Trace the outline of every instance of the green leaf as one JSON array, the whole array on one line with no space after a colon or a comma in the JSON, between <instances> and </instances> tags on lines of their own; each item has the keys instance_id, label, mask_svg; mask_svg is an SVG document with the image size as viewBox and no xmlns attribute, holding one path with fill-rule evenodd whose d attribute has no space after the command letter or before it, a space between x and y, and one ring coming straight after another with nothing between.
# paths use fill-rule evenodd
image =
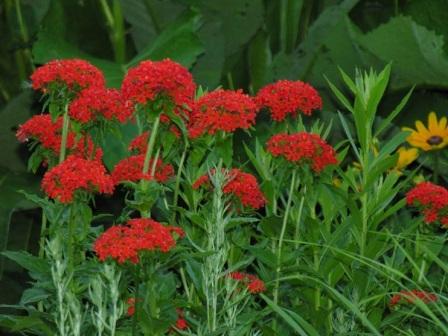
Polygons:
<instances>
[{"instance_id":1,"label":"green leaf","mask_svg":"<svg viewBox=\"0 0 448 336\"><path fill-rule=\"evenodd\" d=\"M33 100L33 92L30 90L24 90L24 91L12 99L0 113L0 142L2 146L2 161L0 164L1 167L5 167L16 172L27 172L27 167L26 162L20 157L19 148L20 145L15 135L17 128L31 117L31 107Z\"/></svg>"},{"instance_id":2,"label":"green leaf","mask_svg":"<svg viewBox=\"0 0 448 336\"><path fill-rule=\"evenodd\" d=\"M248 54L249 68L251 83L252 87L255 92L262 86L267 83L267 73L272 60L270 45L269 36L264 30L260 30L254 38L249 45Z\"/></svg>"},{"instance_id":3,"label":"green leaf","mask_svg":"<svg viewBox=\"0 0 448 336\"><path fill-rule=\"evenodd\" d=\"M163 30L171 23L176 20L185 9L184 5L171 1L143 0L134 0L130 1L126 0L120 0L121 6L125 20L131 25L130 33L137 51L139 52L152 43Z\"/></svg>"},{"instance_id":4,"label":"green leaf","mask_svg":"<svg viewBox=\"0 0 448 336\"><path fill-rule=\"evenodd\" d=\"M303 319L299 315L295 314L296 318L301 322L305 322L303 326L299 325L296 320L292 318L288 311L279 306L273 301L269 299L266 295L260 294L261 298L267 303L269 307L283 319L289 326L293 328L294 331L300 335L305 336L319 335L319 333L310 325ZM305 331L303 327L307 327L306 328L306 333Z\"/></svg>"},{"instance_id":5,"label":"green leaf","mask_svg":"<svg viewBox=\"0 0 448 336\"><path fill-rule=\"evenodd\" d=\"M0 254L14 261L24 268L29 271L33 274L38 275L45 273L50 273L50 266L46 260L37 257L32 255L27 252L23 251L5 251Z\"/></svg>"},{"instance_id":6,"label":"green leaf","mask_svg":"<svg viewBox=\"0 0 448 336\"><path fill-rule=\"evenodd\" d=\"M39 187L35 177L26 173L14 173L8 170L0 169L0 247L0 251L4 251L7 247L8 240L10 232L10 223L13 212L20 209L27 209L36 208L35 204L25 199L18 191L20 189L25 189L28 191L37 191ZM3 258L0 258L0 279L3 271Z\"/></svg>"},{"instance_id":7,"label":"green leaf","mask_svg":"<svg viewBox=\"0 0 448 336\"><path fill-rule=\"evenodd\" d=\"M161 60L167 58L174 60L189 68L195 62L197 58L204 50L201 42L196 33L201 24L200 17L197 13L188 13L171 24L156 38L154 42L149 45L144 49L128 63L127 67L131 67L146 59L157 60Z\"/></svg>"},{"instance_id":8,"label":"green leaf","mask_svg":"<svg viewBox=\"0 0 448 336\"><path fill-rule=\"evenodd\" d=\"M102 70L109 86L114 87L120 87L122 79L124 75L124 70L122 66L113 62L92 56L82 51L76 46L67 41L64 34L66 28L64 19L65 17L64 8L60 2L52 2L51 7L47 15L43 21L43 26L37 35L37 39L33 46L32 51L35 63L42 64L54 59L80 58L88 61Z\"/></svg>"},{"instance_id":9,"label":"green leaf","mask_svg":"<svg viewBox=\"0 0 448 336\"><path fill-rule=\"evenodd\" d=\"M386 63L394 62L394 74L391 80L391 87L394 89L400 89L410 87L414 85L419 85L443 87L448 87L448 58L443 49L444 45L443 37L438 35L424 27L416 23L409 17L398 16L393 18L388 22L380 26L374 30L363 36L359 36L359 43L374 56Z\"/></svg>"}]
</instances>

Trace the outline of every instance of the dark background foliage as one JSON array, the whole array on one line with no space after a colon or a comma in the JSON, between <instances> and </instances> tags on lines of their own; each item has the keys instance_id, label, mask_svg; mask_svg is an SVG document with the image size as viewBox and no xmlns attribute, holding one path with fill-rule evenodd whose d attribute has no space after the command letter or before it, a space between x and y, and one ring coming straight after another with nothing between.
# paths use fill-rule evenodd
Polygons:
<instances>
[{"instance_id":1,"label":"dark background foliage","mask_svg":"<svg viewBox=\"0 0 448 336\"><path fill-rule=\"evenodd\" d=\"M415 90L407 107L397 120L397 126L410 125L417 119L425 119L429 111L434 110L441 116L447 114L448 106L448 0L237 0L3 0L0 5L0 141L2 154L0 164L0 250L35 250L39 232L39 215L17 190L23 189L29 192L39 192L39 179L26 171L27 149L16 142L15 133L17 126L42 108L38 96L30 90L28 78L35 67L54 58L83 58L102 69L110 86L118 87L126 70L144 59L158 60L169 57L190 68L198 84L207 89L213 89L219 86L255 93L264 84L283 78L307 81L316 87L324 98L324 109L319 115L326 121L334 120L333 128L336 136L339 128L333 114L340 108L331 97L326 80L340 85L338 66L353 77L356 67L380 69L392 61L392 81L381 109L382 116L386 115L402 96L415 85ZM1 303L13 303L17 301L26 283L25 273L11 262L0 260ZM110 165L124 155L125 145L112 136L106 147L106 164ZM105 200L104 208L109 208L115 204L113 200Z\"/></svg>"}]
</instances>

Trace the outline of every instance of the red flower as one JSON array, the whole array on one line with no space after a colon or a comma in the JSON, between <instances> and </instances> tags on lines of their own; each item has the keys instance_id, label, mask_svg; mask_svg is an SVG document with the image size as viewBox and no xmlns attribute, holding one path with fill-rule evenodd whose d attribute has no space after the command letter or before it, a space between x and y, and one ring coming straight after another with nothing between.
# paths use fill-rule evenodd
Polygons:
<instances>
[{"instance_id":1,"label":"red flower","mask_svg":"<svg viewBox=\"0 0 448 336\"><path fill-rule=\"evenodd\" d=\"M270 138L267 144L267 150L274 156L281 156L290 162L302 164L309 164L315 173L320 173L327 165L337 164L336 154L334 149L318 136L319 135L303 132L293 134L289 135L285 133L277 134Z\"/></svg>"},{"instance_id":2,"label":"red flower","mask_svg":"<svg viewBox=\"0 0 448 336\"><path fill-rule=\"evenodd\" d=\"M147 149L149 137L150 134L148 130L140 135L139 135L133 139L128 147L129 152L130 151L134 151L139 154L145 154Z\"/></svg>"},{"instance_id":3,"label":"red flower","mask_svg":"<svg viewBox=\"0 0 448 336\"><path fill-rule=\"evenodd\" d=\"M259 90L255 100L259 109L265 107L270 110L272 119L276 121L281 121L285 119L288 114L291 114L294 118L296 115L298 110L302 111L305 115L311 115L312 111L317 109L321 109L322 105L322 101L317 91L313 87L306 83L299 81L280 80L275 83L267 85Z\"/></svg>"},{"instance_id":4,"label":"red flower","mask_svg":"<svg viewBox=\"0 0 448 336\"><path fill-rule=\"evenodd\" d=\"M69 154L75 156L89 160L95 160L101 162L103 155L103 150L99 147L95 145L89 135L85 135L79 139L69 146Z\"/></svg>"},{"instance_id":5,"label":"red flower","mask_svg":"<svg viewBox=\"0 0 448 336\"><path fill-rule=\"evenodd\" d=\"M16 136L21 143L31 139L40 143L43 148L51 150L58 154L60 150L61 141L62 121L62 117L57 118L55 122L53 122L49 114L43 114L39 115L35 115L23 124L19 126ZM68 145L73 144L74 139L74 135L70 134L68 141Z\"/></svg>"},{"instance_id":6,"label":"red flower","mask_svg":"<svg viewBox=\"0 0 448 336\"><path fill-rule=\"evenodd\" d=\"M429 224L439 220L444 227L448 227L448 189L434 184L430 182L423 182L420 183L407 193L406 198L408 205L416 206L421 208L423 213L425 222Z\"/></svg>"},{"instance_id":7,"label":"red flower","mask_svg":"<svg viewBox=\"0 0 448 336\"><path fill-rule=\"evenodd\" d=\"M75 100L70 104L69 111L69 115L74 119L82 123L86 123L94 121L98 118L103 118L107 120L116 120L122 123L132 116L133 110L130 102L124 100L119 90L113 89L107 89L103 87L93 87L86 90L83 90Z\"/></svg>"},{"instance_id":8,"label":"red flower","mask_svg":"<svg viewBox=\"0 0 448 336\"><path fill-rule=\"evenodd\" d=\"M170 251L176 244L173 234L174 232L181 237L183 236L183 231L180 227L165 226L151 219L146 218L130 219L125 226L113 226L107 230L98 238L94 244L94 250L98 256L99 260L103 261L108 258L112 258L120 264L128 261L132 263L139 263L139 253L143 251L160 251L165 253Z\"/></svg>"},{"instance_id":9,"label":"red flower","mask_svg":"<svg viewBox=\"0 0 448 336\"><path fill-rule=\"evenodd\" d=\"M258 185L256 178L251 174L243 172L238 169L232 169L229 173L228 180L222 189L225 194L231 194L236 197L240 201L242 205L255 209L259 209L265 205L266 200ZM207 174L202 176L192 185L193 189L197 189L204 184L209 182L209 176ZM211 173L214 174L213 170Z\"/></svg>"},{"instance_id":10,"label":"red flower","mask_svg":"<svg viewBox=\"0 0 448 336\"><path fill-rule=\"evenodd\" d=\"M154 62L149 60L141 62L139 65L129 70L124 79L122 85L122 91L125 98L137 103L144 105L155 100L160 96L168 97L176 107L183 107L183 105L190 105L194 97L196 86L191 75L188 70L179 64L168 59L164 60Z\"/></svg>"},{"instance_id":11,"label":"red flower","mask_svg":"<svg viewBox=\"0 0 448 336\"><path fill-rule=\"evenodd\" d=\"M190 122L189 131L191 137L196 138L206 133L213 134L219 130L226 132L234 132L237 128L247 129L255 123L257 108L253 100L248 95L243 94L241 90L235 91L219 89L199 97L194 107Z\"/></svg>"},{"instance_id":12,"label":"red flower","mask_svg":"<svg viewBox=\"0 0 448 336\"><path fill-rule=\"evenodd\" d=\"M105 85L104 76L100 70L88 62L80 59L67 59L65 60L53 60L38 68L34 72L31 76L32 86L34 90L40 90L45 93L55 88L66 87L77 92L89 87L101 87Z\"/></svg>"},{"instance_id":13,"label":"red flower","mask_svg":"<svg viewBox=\"0 0 448 336\"><path fill-rule=\"evenodd\" d=\"M128 316L133 316L135 313L135 298L129 298L127 301L128 306L127 313Z\"/></svg>"},{"instance_id":14,"label":"red flower","mask_svg":"<svg viewBox=\"0 0 448 336\"><path fill-rule=\"evenodd\" d=\"M229 274L230 277L235 280L243 283L251 294L256 294L262 292L266 290L264 282L254 275L240 272L233 272Z\"/></svg>"},{"instance_id":15,"label":"red flower","mask_svg":"<svg viewBox=\"0 0 448 336\"><path fill-rule=\"evenodd\" d=\"M33 117L20 126L16 134L19 141L24 142L29 140L33 140L39 142L43 148L50 150L56 155L59 155L62 138L62 117L58 117L54 123L49 114L34 115ZM69 131L68 133L66 146L70 154L87 159L92 159L101 160L103 154L101 148L95 146L90 136L86 135L76 140L75 132Z\"/></svg>"},{"instance_id":16,"label":"red flower","mask_svg":"<svg viewBox=\"0 0 448 336\"><path fill-rule=\"evenodd\" d=\"M423 303L427 304L431 302L434 302L438 300L437 296L435 294L426 292L424 291L415 290L407 291L403 290L396 294L391 298L390 302L390 306L394 306L404 301L401 299L404 299L406 303L413 303L418 299L420 299Z\"/></svg>"},{"instance_id":17,"label":"red flower","mask_svg":"<svg viewBox=\"0 0 448 336\"><path fill-rule=\"evenodd\" d=\"M78 190L83 190L89 192L97 192L109 194L113 193L113 183L111 177L107 175L106 170L100 162L88 160L72 155L70 155L65 161L46 172L42 181L42 188L49 197L56 199L62 203L69 203L73 201L74 193Z\"/></svg>"},{"instance_id":18,"label":"red flower","mask_svg":"<svg viewBox=\"0 0 448 336\"><path fill-rule=\"evenodd\" d=\"M133 182L141 180L151 180L155 179L157 182L161 183L165 182L174 175L174 169L172 165L163 163L162 160L158 159L156 165L155 169L154 176L151 175L151 171L153 164L153 159L150 160L149 168L149 172L143 175L143 168L145 156L143 153L139 155L131 156L118 162L114 168L111 175L114 182L116 184L127 181Z\"/></svg>"}]
</instances>

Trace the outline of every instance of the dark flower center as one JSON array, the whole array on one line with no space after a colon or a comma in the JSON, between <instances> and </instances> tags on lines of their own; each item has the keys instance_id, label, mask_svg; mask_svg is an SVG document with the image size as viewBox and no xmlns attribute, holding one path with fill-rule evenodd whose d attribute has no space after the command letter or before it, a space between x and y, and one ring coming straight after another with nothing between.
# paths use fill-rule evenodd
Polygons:
<instances>
[{"instance_id":1,"label":"dark flower center","mask_svg":"<svg viewBox=\"0 0 448 336\"><path fill-rule=\"evenodd\" d=\"M441 136L433 135L435 136L431 136L428 140L427 138L427 143L430 145L438 145L442 143L443 139Z\"/></svg>"}]
</instances>

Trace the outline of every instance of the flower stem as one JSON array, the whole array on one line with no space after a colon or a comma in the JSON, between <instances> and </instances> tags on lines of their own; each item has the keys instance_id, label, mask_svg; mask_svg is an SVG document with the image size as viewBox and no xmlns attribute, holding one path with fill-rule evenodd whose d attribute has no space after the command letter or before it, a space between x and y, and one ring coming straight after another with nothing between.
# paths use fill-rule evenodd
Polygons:
<instances>
[{"instance_id":1,"label":"flower stem","mask_svg":"<svg viewBox=\"0 0 448 336\"><path fill-rule=\"evenodd\" d=\"M273 294L273 300L276 305L278 301L279 287L279 280L280 278L281 266L282 248L284 236L291 206L292 201L292 197L296 182L296 171L294 170L291 181L288 198L284 216L283 219L282 227L279 239L277 250L276 267L275 282ZM273 324L274 331L276 331L277 325L277 321L278 320L274 319Z\"/></svg>"},{"instance_id":2,"label":"flower stem","mask_svg":"<svg viewBox=\"0 0 448 336\"><path fill-rule=\"evenodd\" d=\"M137 264L137 269L135 275L135 282L134 303L134 311L132 323L132 336L136 336L137 334L137 320L139 296L140 284L140 265Z\"/></svg>"},{"instance_id":3,"label":"flower stem","mask_svg":"<svg viewBox=\"0 0 448 336\"><path fill-rule=\"evenodd\" d=\"M439 154L436 150L433 155L433 180L435 184L438 184L439 176Z\"/></svg>"},{"instance_id":4,"label":"flower stem","mask_svg":"<svg viewBox=\"0 0 448 336\"><path fill-rule=\"evenodd\" d=\"M62 130L62 135L59 158L59 163L61 163L65 160L66 156L66 151L68 132L70 120L68 113L68 103L66 103L64 107L63 121Z\"/></svg>"},{"instance_id":5,"label":"flower stem","mask_svg":"<svg viewBox=\"0 0 448 336\"><path fill-rule=\"evenodd\" d=\"M176 178L174 194L173 199L173 207L177 207L178 195L179 197L180 180L182 173L183 167L187 152L188 146L186 143L180 160L177 174ZM176 211L173 211L171 221L173 225L176 219Z\"/></svg>"},{"instance_id":6,"label":"flower stem","mask_svg":"<svg viewBox=\"0 0 448 336\"><path fill-rule=\"evenodd\" d=\"M157 135L158 129L160 122L160 116L158 116L155 121L153 127L151 131L150 137L149 139L146 153L143 168L143 174L147 174L148 173L150 160L154 149L155 140Z\"/></svg>"}]
</instances>

